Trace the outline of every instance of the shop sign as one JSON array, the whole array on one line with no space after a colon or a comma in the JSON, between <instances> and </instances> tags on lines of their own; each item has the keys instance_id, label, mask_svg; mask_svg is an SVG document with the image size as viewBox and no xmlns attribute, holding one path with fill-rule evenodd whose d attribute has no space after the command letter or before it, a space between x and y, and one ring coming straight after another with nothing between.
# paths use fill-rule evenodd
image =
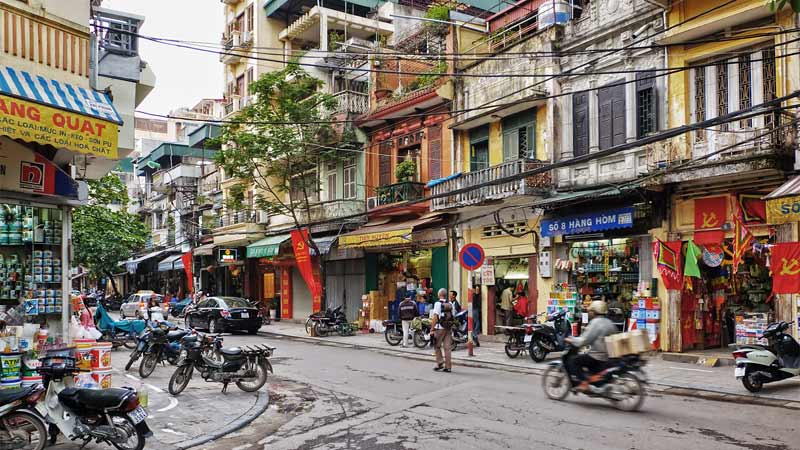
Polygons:
<instances>
[{"instance_id":1,"label":"shop sign","mask_svg":"<svg viewBox=\"0 0 800 450\"><path fill-rule=\"evenodd\" d=\"M44 156L36 153L28 148L11 141L0 141L0 190L19 192L30 194L49 195L78 199L78 183Z\"/></svg>"},{"instance_id":2,"label":"shop sign","mask_svg":"<svg viewBox=\"0 0 800 450\"><path fill-rule=\"evenodd\" d=\"M236 248L219 248L218 251L218 261L221 263L231 263L239 261L239 250Z\"/></svg>"},{"instance_id":3,"label":"shop sign","mask_svg":"<svg viewBox=\"0 0 800 450\"><path fill-rule=\"evenodd\" d=\"M118 159L118 127L115 123L76 113L69 112L3 95L0 95L0 134L16 139L48 145L80 153L99 156L110 159Z\"/></svg>"},{"instance_id":4,"label":"shop sign","mask_svg":"<svg viewBox=\"0 0 800 450\"><path fill-rule=\"evenodd\" d=\"M562 235L590 233L613 229L629 228L633 227L633 221L634 207L627 207L614 210L554 219L543 220L541 224L541 233L543 237Z\"/></svg>"},{"instance_id":5,"label":"shop sign","mask_svg":"<svg viewBox=\"0 0 800 450\"><path fill-rule=\"evenodd\" d=\"M429 230L417 231L412 234L412 239L415 244L426 246L434 246L438 244L442 244L447 242L447 232L443 229L431 229Z\"/></svg>"},{"instance_id":6,"label":"shop sign","mask_svg":"<svg viewBox=\"0 0 800 450\"><path fill-rule=\"evenodd\" d=\"M407 245L411 243L410 237L412 229L395 230L380 232L352 234L344 235L339 238L338 245L339 248L362 248Z\"/></svg>"},{"instance_id":7,"label":"shop sign","mask_svg":"<svg viewBox=\"0 0 800 450\"><path fill-rule=\"evenodd\" d=\"M486 264L481 269L481 284L487 286L491 286L495 284L495 275L494 266L491 264Z\"/></svg>"},{"instance_id":8,"label":"shop sign","mask_svg":"<svg viewBox=\"0 0 800 450\"><path fill-rule=\"evenodd\" d=\"M792 196L775 199L771 199L766 202L767 223L772 224L780 224L792 222L800 222L800 196Z\"/></svg>"}]
</instances>

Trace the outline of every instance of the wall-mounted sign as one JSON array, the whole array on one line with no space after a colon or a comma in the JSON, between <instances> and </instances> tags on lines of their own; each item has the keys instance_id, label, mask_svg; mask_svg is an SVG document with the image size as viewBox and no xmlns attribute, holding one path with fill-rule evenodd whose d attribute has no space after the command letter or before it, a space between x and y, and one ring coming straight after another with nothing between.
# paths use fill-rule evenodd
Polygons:
<instances>
[{"instance_id":1,"label":"wall-mounted sign","mask_svg":"<svg viewBox=\"0 0 800 450\"><path fill-rule=\"evenodd\" d=\"M239 250L236 248L220 248L216 251L218 251L218 263L231 263L239 261Z\"/></svg>"},{"instance_id":2,"label":"wall-mounted sign","mask_svg":"<svg viewBox=\"0 0 800 450\"><path fill-rule=\"evenodd\" d=\"M0 139L0 190L20 192L31 194L59 196L78 200L78 183L67 174L45 157L14 141L4 139Z\"/></svg>"},{"instance_id":3,"label":"wall-mounted sign","mask_svg":"<svg viewBox=\"0 0 800 450\"><path fill-rule=\"evenodd\" d=\"M767 200L766 205L767 223L772 224L779 224L800 221L800 196L792 196L788 197Z\"/></svg>"},{"instance_id":4,"label":"wall-mounted sign","mask_svg":"<svg viewBox=\"0 0 800 450\"><path fill-rule=\"evenodd\" d=\"M612 229L629 228L633 227L633 222L634 208L630 207L600 212L553 219L542 220L541 225L541 235L545 237L559 235L579 234L597 232Z\"/></svg>"},{"instance_id":5,"label":"wall-mounted sign","mask_svg":"<svg viewBox=\"0 0 800 450\"><path fill-rule=\"evenodd\" d=\"M487 286L493 286L495 283L495 277L494 266L491 264L486 264L481 267L481 284Z\"/></svg>"}]
</instances>

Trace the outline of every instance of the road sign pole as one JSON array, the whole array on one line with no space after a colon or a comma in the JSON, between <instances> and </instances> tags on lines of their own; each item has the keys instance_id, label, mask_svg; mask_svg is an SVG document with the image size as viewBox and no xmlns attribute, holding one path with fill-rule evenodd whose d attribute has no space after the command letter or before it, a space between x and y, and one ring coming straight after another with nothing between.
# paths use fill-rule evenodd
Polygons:
<instances>
[{"instance_id":1,"label":"road sign pole","mask_svg":"<svg viewBox=\"0 0 800 450\"><path fill-rule=\"evenodd\" d=\"M468 309L468 336L467 347L469 356L474 356L473 324L472 295L472 278L474 271L482 266L485 258L485 253L483 249L479 244L471 243L464 246L459 253L459 262L463 269L467 271L469 275L468 284L470 288L468 295L467 305Z\"/></svg>"},{"instance_id":2,"label":"road sign pole","mask_svg":"<svg viewBox=\"0 0 800 450\"><path fill-rule=\"evenodd\" d=\"M467 304L468 310L468 340L467 344L468 354L470 357L474 356L473 323L474 317L473 319L472 289L473 271L468 271L469 280L468 281L468 290L466 295L468 296Z\"/></svg>"}]
</instances>

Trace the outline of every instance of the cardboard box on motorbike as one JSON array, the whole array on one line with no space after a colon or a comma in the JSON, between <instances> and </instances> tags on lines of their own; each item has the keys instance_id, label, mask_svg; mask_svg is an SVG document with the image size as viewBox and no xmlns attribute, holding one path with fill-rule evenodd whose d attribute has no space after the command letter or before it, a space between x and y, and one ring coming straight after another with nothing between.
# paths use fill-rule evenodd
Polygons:
<instances>
[{"instance_id":1,"label":"cardboard box on motorbike","mask_svg":"<svg viewBox=\"0 0 800 450\"><path fill-rule=\"evenodd\" d=\"M627 355L638 354L650 351L652 347L649 341L648 333L644 330L637 329L629 332L616 334L605 337L606 348L610 358L617 358Z\"/></svg>"}]
</instances>

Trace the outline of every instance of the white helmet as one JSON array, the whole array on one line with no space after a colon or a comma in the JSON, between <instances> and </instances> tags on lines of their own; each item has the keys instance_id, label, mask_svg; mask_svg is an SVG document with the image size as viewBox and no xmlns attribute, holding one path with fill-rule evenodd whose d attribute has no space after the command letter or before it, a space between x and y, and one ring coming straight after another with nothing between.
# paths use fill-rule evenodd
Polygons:
<instances>
[{"instance_id":1,"label":"white helmet","mask_svg":"<svg viewBox=\"0 0 800 450\"><path fill-rule=\"evenodd\" d=\"M607 303L601 300L596 300L591 302L589 306L589 310L595 314L600 315L607 315L608 311L608 307Z\"/></svg>"}]
</instances>

